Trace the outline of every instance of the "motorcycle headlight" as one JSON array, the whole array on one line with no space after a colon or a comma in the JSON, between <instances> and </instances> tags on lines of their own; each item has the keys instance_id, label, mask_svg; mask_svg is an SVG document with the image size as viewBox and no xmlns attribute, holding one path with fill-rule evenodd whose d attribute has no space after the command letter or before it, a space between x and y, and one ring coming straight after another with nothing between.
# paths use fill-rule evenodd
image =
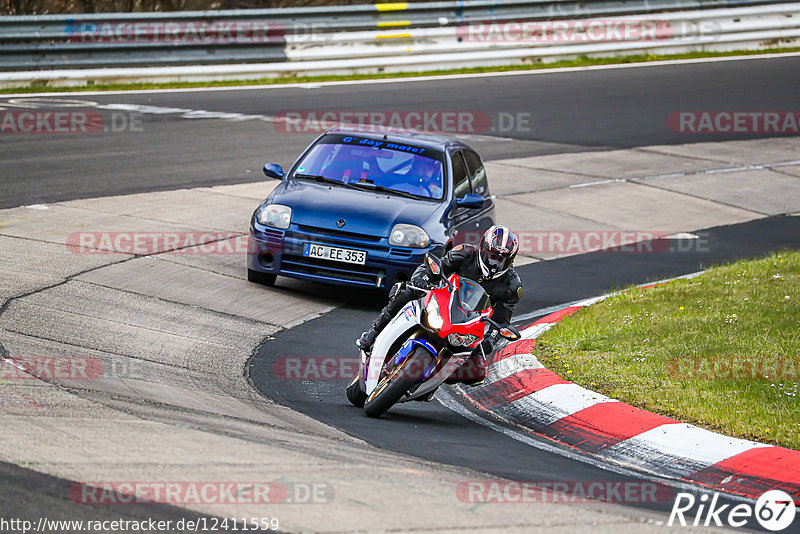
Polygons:
<instances>
[{"instance_id":1,"label":"motorcycle headlight","mask_svg":"<svg viewBox=\"0 0 800 534\"><path fill-rule=\"evenodd\" d=\"M261 209L257 218L260 224L262 225L279 229L288 229L291 223L292 211L290 207L278 204L269 204Z\"/></svg>"},{"instance_id":2,"label":"motorcycle headlight","mask_svg":"<svg viewBox=\"0 0 800 534\"><path fill-rule=\"evenodd\" d=\"M443 320L439 312L439 307L437 302L435 298L431 298L428 304L425 309L426 316L425 318L427 323L430 328L436 331L440 330L443 325Z\"/></svg>"},{"instance_id":3,"label":"motorcycle headlight","mask_svg":"<svg viewBox=\"0 0 800 534\"><path fill-rule=\"evenodd\" d=\"M427 233L421 228L415 225L405 224L396 224L392 229L389 236L389 244L393 246L397 246L415 248L426 248L430 243L430 239Z\"/></svg>"},{"instance_id":4,"label":"motorcycle headlight","mask_svg":"<svg viewBox=\"0 0 800 534\"><path fill-rule=\"evenodd\" d=\"M479 338L477 336L469 334L463 334L452 333L447 336L447 340L451 345L456 346L460 346L467 347L471 345L476 342Z\"/></svg>"}]
</instances>

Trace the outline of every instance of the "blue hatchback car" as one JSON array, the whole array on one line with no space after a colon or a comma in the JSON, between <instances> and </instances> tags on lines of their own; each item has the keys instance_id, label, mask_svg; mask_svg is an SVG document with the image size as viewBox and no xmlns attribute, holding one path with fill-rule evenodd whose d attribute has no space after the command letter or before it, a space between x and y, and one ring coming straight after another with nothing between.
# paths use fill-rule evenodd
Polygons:
<instances>
[{"instance_id":1,"label":"blue hatchback car","mask_svg":"<svg viewBox=\"0 0 800 534\"><path fill-rule=\"evenodd\" d=\"M396 282L407 280L429 250L440 254L460 242L472 242L494 223L494 203L490 194L484 166L478 154L464 143L442 136L424 133L383 133L337 128L323 134L314 141L285 174L279 165L269 163L264 166L265 175L283 181L254 212L250 225L250 245L248 253L248 280L272 286L278 275L324 283L388 290Z\"/></svg>"}]
</instances>

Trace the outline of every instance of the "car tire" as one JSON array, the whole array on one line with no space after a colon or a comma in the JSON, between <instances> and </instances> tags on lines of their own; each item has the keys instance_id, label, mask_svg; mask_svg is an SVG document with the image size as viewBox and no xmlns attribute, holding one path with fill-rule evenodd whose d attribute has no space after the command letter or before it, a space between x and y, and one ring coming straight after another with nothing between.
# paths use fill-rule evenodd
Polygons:
<instances>
[{"instance_id":1,"label":"car tire","mask_svg":"<svg viewBox=\"0 0 800 534\"><path fill-rule=\"evenodd\" d=\"M248 268L247 277L248 281L264 285L271 286L275 284L277 277L275 274L265 273L249 269Z\"/></svg>"}]
</instances>

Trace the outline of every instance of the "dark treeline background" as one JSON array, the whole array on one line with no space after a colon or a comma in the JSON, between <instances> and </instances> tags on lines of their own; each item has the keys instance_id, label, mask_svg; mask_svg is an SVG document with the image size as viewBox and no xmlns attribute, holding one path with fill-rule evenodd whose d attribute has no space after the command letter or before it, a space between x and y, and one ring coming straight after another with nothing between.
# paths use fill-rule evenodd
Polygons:
<instances>
[{"instance_id":1,"label":"dark treeline background","mask_svg":"<svg viewBox=\"0 0 800 534\"><path fill-rule=\"evenodd\" d=\"M0 0L0 15L72 14L83 13L136 12L199 10L242 9L292 7L323 5L344 5L374 3L375 0ZM376 0L378 1L395 1L397 0Z\"/></svg>"}]
</instances>

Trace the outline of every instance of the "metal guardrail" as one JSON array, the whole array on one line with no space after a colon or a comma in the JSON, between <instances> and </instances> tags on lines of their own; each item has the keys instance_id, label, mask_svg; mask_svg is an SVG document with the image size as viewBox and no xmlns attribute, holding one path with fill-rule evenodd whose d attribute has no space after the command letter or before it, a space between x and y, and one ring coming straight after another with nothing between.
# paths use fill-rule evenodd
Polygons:
<instances>
[{"instance_id":1,"label":"metal guardrail","mask_svg":"<svg viewBox=\"0 0 800 534\"><path fill-rule=\"evenodd\" d=\"M497 52L512 55L519 51L530 59L564 55L597 54L610 51L643 50L668 52L673 48L699 48L718 47L728 44L750 48L761 43L779 45L796 40L800 35L800 3L657 14L656 18L643 15L596 19L569 19L571 43L553 36L559 22L527 21L529 38L525 38L523 27L511 29L503 35L504 25L488 23L436 28L418 28L396 32L344 32L328 34L311 39L297 36L287 36L286 56L290 62L340 59L344 60L362 57L381 56L385 57L430 54L461 53L466 61L470 54L480 52ZM590 24L619 23L635 30L651 25L653 35L642 38L621 39L614 35L591 35ZM584 23L583 30L577 27L579 20ZM545 34L535 34L536 29Z\"/></svg>"},{"instance_id":2,"label":"metal guardrail","mask_svg":"<svg viewBox=\"0 0 800 534\"><path fill-rule=\"evenodd\" d=\"M89 68L274 63L287 61L287 47L301 40L313 41L317 44L340 39L333 34L377 30L443 29L484 21L549 20L590 18L738 6L773 4L779 3L762 0L514 0L501 1L475 0L460 2L392 3L365 5L273 9L208 11L160 13L120 13L0 17L0 71ZM351 57L364 56L362 51Z\"/></svg>"},{"instance_id":3,"label":"metal guardrail","mask_svg":"<svg viewBox=\"0 0 800 534\"><path fill-rule=\"evenodd\" d=\"M0 17L0 88L31 84L74 85L78 84L253 79L279 76L421 71L452 67L492 66L545 62L574 57L677 53L689 51L761 49L800 46L800 3L755 2L740 0L733 8L707 8L724 2L716 0L687 0L665 1L587 0L579 11L578 3L553 0L515 0L496 4L482 0L470 2L446 2L287 9L156 14L113 14L73 16ZM653 30L654 35L593 35L591 25L614 23ZM667 12L660 8L690 5L706 8ZM558 14L551 16L533 16L536 9ZM568 34L555 35L558 28L568 28Z\"/></svg>"}]
</instances>

